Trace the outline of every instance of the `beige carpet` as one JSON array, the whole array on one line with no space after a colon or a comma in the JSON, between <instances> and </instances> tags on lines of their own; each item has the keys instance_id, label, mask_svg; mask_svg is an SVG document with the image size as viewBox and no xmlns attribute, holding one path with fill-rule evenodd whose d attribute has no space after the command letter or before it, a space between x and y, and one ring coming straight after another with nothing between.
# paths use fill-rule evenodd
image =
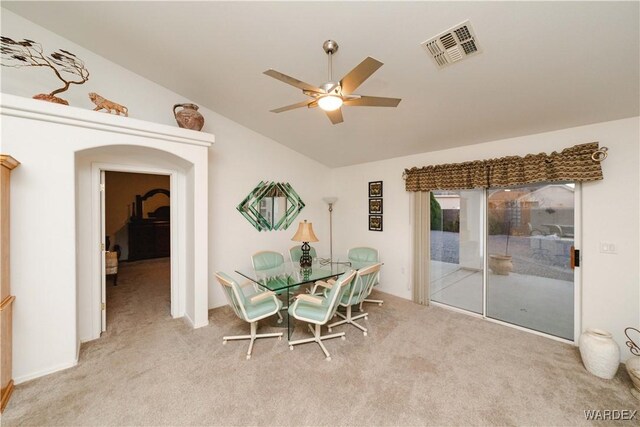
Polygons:
<instances>
[{"instance_id":1,"label":"beige carpet","mask_svg":"<svg viewBox=\"0 0 640 427\"><path fill-rule=\"evenodd\" d=\"M2 426L21 425L592 425L585 418L583 410L636 409L640 406L629 393L630 380L622 368L614 380L601 380L585 372L575 347L440 308L420 306L389 295L378 293L385 301L384 306L368 305L370 334L367 338L349 325L335 329L347 331L347 340L333 339L326 344L334 359L327 363L317 344L302 345L290 351L284 340L257 340L252 360L244 360L248 342L231 342L222 346L223 334L246 334L249 326L236 318L227 306L210 311L210 325L193 331L182 320L169 317L168 260L153 260L122 265L118 288L109 287L109 329L101 339L82 345L79 366L19 385L2 418ZM306 327L298 326L293 338L306 336ZM639 425L639 419L619 425Z\"/></svg>"}]
</instances>

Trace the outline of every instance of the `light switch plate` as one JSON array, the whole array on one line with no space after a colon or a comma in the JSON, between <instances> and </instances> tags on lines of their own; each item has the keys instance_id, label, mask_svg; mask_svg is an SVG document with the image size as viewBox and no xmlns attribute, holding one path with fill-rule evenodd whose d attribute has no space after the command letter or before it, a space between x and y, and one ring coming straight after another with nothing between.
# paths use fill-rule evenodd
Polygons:
<instances>
[{"instance_id":1,"label":"light switch plate","mask_svg":"<svg viewBox=\"0 0 640 427\"><path fill-rule=\"evenodd\" d=\"M600 251L601 253L610 254L617 254L617 248L615 243L601 241L600 244Z\"/></svg>"}]
</instances>

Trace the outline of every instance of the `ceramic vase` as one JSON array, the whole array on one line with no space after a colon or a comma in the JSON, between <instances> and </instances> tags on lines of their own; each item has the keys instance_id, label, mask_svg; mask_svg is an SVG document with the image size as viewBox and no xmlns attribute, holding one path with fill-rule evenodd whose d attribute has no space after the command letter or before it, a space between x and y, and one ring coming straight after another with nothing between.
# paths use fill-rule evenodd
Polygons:
<instances>
[{"instance_id":1,"label":"ceramic vase","mask_svg":"<svg viewBox=\"0 0 640 427\"><path fill-rule=\"evenodd\" d=\"M194 130L199 131L203 128L204 124L204 118L198 111L199 107L194 104L187 103L185 104L176 104L173 108L174 116L179 126L179 127ZM181 110L176 112L176 109L181 107Z\"/></svg>"},{"instance_id":2,"label":"ceramic vase","mask_svg":"<svg viewBox=\"0 0 640 427\"><path fill-rule=\"evenodd\" d=\"M626 364L626 368L629 375L632 380L633 386L630 391L633 396L639 400L640 400L640 356L634 356L627 360Z\"/></svg>"},{"instance_id":3,"label":"ceramic vase","mask_svg":"<svg viewBox=\"0 0 640 427\"><path fill-rule=\"evenodd\" d=\"M615 375L618 369L620 361L620 351L618 346L609 332L598 329L588 329L580 336L579 343L579 348L582 360L585 367L589 372L601 378L608 379L612 379Z\"/></svg>"}]
</instances>

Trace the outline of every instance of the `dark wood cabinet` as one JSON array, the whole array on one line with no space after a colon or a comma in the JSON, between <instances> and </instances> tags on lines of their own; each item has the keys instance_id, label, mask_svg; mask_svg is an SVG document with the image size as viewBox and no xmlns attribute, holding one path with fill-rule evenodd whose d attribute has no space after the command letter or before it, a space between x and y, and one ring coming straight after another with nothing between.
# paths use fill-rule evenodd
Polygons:
<instances>
[{"instance_id":1,"label":"dark wood cabinet","mask_svg":"<svg viewBox=\"0 0 640 427\"><path fill-rule=\"evenodd\" d=\"M129 221L128 230L128 235L129 251L128 260L132 261L153 258L170 257L170 222L165 220L145 219Z\"/></svg>"}]
</instances>

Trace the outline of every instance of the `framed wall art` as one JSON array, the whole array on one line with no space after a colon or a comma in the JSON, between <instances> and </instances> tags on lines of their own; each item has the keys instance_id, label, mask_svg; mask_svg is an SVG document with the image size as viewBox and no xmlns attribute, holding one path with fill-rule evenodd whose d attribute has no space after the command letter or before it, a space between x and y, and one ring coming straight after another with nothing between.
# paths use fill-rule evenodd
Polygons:
<instances>
[{"instance_id":1,"label":"framed wall art","mask_svg":"<svg viewBox=\"0 0 640 427\"><path fill-rule=\"evenodd\" d=\"M381 181L372 181L374 182L369 182L369 197L372 198L379 198L383 197L383 182Z\"/></svg>"},{"instance_id":2,"label":"framed wall art","mask_svg":"<svg viewBox=\"0 0 640 427\"><path fill-rule=\"evenodd\" d=\"M382 215L369 215L369 231L383 231L383 219Z\"/></svg>"},{"instance_id":3,"label":"framed wall art","mask_svg":"<svg viewBox=\"0 0 640 427\"><path fill-rule=\"evenodd\" d=\"M369 199L369 214L383 214L383 198L377 199L371 198L373 199Z\"/></svg>"}]
</instances>

